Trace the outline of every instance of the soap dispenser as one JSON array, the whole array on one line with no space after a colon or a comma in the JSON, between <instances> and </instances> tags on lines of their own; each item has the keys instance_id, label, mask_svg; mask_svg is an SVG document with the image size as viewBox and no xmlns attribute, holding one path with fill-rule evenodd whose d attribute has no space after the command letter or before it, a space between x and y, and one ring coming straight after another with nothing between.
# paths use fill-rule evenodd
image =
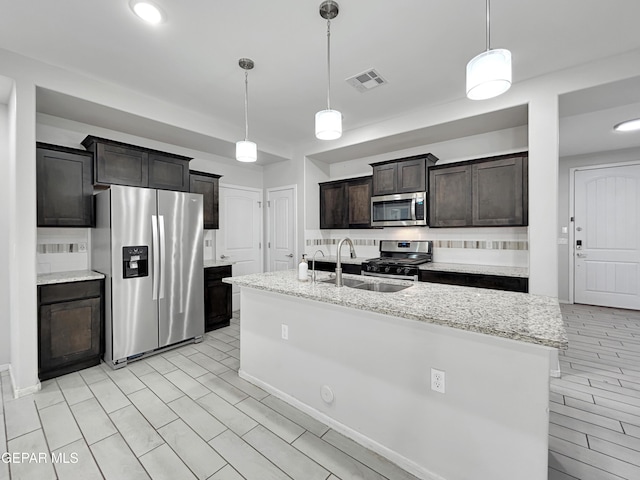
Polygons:
<instances>
[{"instance_id":1,"label":"soap dispenser","mask_svg":"<svg viewBox=\"0 0 640 480\"><path fill-rule=\"evenodd\" d=\"M302 258L302 259L298 266L298 280L301 281L308 281L308 263L305 257L307 255L303 253Z\"/></svg>"}]
</instances>

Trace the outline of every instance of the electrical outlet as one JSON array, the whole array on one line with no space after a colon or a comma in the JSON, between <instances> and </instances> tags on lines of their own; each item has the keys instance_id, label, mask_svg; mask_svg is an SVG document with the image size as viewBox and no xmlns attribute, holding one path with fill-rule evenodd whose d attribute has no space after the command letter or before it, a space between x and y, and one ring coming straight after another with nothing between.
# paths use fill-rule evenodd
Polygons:
<instances>
[{"instance_id":1,"label":"electrical outlet","mask_svg":"<svg viewBox=\"0 0 640 480\"><path fill-rule=\"evenodd\" d=\"M78 244L78 251L81 252L87 252L87 243L83 242L82 242Z\"/></svg>"},{"instance_id":2,"label":"electrical outlet","mask_svg":"<svg viewBox=\"0 0 640 480\"><path fill-rule=\"evenodd\" d=\"M431 369L431 389L437 392L445 394L445 372L432 368Z\"/></svg>"},{"instance_id":3,"label":"electrical outlet","mask_svg":"<svg viewBox=\"0 0 640 480\"><path fill-rule=\"evenodd\" d=\"M281 336L283 340L288 340L289 336L288 325L286 324L281 324Z\"/></svg>"}]
</instances>

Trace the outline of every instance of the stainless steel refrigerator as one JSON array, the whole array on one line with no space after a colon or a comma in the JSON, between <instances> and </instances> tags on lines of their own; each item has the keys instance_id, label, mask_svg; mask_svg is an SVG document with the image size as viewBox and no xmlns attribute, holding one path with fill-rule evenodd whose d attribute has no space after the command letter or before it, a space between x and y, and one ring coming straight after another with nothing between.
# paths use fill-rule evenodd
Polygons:
<instances>
[{"instance_id":1,"label":"stainless steel refrigerator","mask_svg":"<svg viewBox=\"0 0 640 480\"><path fill-rule=\"evenodd\" d=\"M105 362L115 369L139 357L191 340L200 341L204 332L203 195L114 185L109 190L96 194L96 227L92 232L92 269L105 274Z\"/></svg>"}]
</instances>

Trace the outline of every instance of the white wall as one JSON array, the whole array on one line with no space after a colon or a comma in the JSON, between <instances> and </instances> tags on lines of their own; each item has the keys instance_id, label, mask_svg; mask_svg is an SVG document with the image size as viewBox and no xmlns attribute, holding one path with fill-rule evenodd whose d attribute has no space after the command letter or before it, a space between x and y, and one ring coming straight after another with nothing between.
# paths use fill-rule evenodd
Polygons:
<instances>
[{"instance_id":1,"label":"white wall","mask_svg":"<svg viewBox=\"0 0 640 480\"><path fill-rule=\"evenodd\" d=\"M572 214L570 207L570 184L571 180L570 169L579 167L608 164L613 163L640 162L640 148L613 151L599 152L589 154L565 157L560 158L559 168L558 223L557 229L558 238L565 238L568 242L569 234L562 234L562 227L567 227L570 232L574 225L569 221ZM558 297L560 301L568 302L570 298L569 282L574 273L569 268L570 257L573 253L572 245L561 243L558 247L558 265L559 287Z\"/></svg>"},{"instance_id":2,"label":"white wall","mask_svg":"<svg viewBox=\"0 0 640 480\"><path fill-rule=\"evenodd\" d=\"M503 130L446 141L348 161L329 164L317 160L307 159L305 177L307 213L305 237L305 253L313 253L318 248L331 255L336 255L336 244L329 241L345 237L351 238L356 244L356 252L359 257L371 258L378 255L379 248L374 240L390 239L467 241L466 247L434 247L434 261L446 263L460 263L524 267L528 267L528 236L527 227L479 228L386 227L381 229L319 230L319 182L368 175L372 174L371 163L432 152L439 159L437 164L442 164L528 150L528 131L526 126ZM498 248L508 241L509 248ZM317 246L318 240L329 242Z\"/></svg>"},{"instance_id":3,"label":"white wall","mask_svg":"<svg viewBox=\"0 0 640 480\"><path fill-rule=\"evenodd\" d=\"M10 191L9 184L10 172L9 115L8 105L0 104L0 206L0 225L9 225L10 201ZM8 268L1 268L0 273L0 371L10 363L10 341L11 337L10 330L10 277ZM10 252L10 236L7 228L2 228L0 232L0 265L8 265Z\"/></svg>"}]
</instances>

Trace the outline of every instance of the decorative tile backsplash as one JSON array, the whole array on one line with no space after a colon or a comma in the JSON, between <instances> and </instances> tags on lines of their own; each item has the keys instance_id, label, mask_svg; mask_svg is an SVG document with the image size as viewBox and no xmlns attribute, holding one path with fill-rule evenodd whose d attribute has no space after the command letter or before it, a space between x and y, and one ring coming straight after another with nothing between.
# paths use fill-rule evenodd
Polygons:
<instances>
[{"instance_id":1,"label":"decorative tile backsplash","mask_svg":"<svg viewBox=\"0 0 640 480\"><path fill-rule=\"evenodd\" d=\"M86 253L87 249L87 243L44 243L37 245L37 253L43 254L60 253Z\"/></svg>"},{"instance_id":2,"label":"decorative tile backsplash","mask_svg":"<svg viewBox=\"0 0 640 480\"><path fill-rule=\"evenodd\" d=\"M306 239L306 246L338 245L340 239L337 238L333 239L319 238L321 239ZM352 239L355 246L379 246L379 241L375 239Z\"/></svg>"},{"instance_id":3,"label":"decorative tile backsplash","mask_svg":"<svg viewBox=\"0 0 640 480\"><path fill-rule=\"evenodd\" d=\"M496 240L488 241L450 240L433 240L434 248L447 248L470 249L503 250L520 250L524 251L528 250L528 241L498 241ZM336 245L340 239L315 238L317 239L306 239L306 246ZM352 239L355 246L378 246L380 241L376 239Z\"/></svg>"}]
</instances>

